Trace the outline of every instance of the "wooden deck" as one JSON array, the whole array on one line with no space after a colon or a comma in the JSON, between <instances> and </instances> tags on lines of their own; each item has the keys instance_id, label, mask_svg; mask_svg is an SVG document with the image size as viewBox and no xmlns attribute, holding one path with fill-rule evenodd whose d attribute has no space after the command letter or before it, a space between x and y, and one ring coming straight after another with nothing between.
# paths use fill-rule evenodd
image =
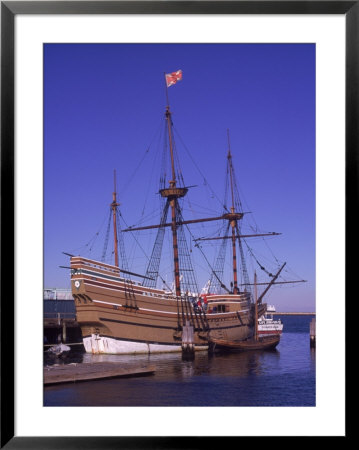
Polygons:
<instances>
[{"instance_id":1,"label":"wooden deck","mask_svg":"<svg viewBox=\"0 0 359 450\"><path fill-rule=\"evenodd\" d=\"M154 366L138 367L132 367L124 368L119 364L111 362L105 362L101 363L87 363L71 364L55 366L46 366L43 371L44 375L44 386L62 383L69 383L104 379L116 377L128 377L150 375L155 372Z\"/></svg>"}]
</instances>

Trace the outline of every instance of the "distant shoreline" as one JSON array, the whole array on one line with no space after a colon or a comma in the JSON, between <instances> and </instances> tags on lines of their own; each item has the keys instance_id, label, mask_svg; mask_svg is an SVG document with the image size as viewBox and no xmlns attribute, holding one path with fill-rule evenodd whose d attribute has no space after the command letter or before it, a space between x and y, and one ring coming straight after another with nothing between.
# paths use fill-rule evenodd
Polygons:
<instances>
[{"instance_id":1,"label":"distant shoreline","mask_svg":"<svg viewBox=\"0 0 359 450\"><path fill-rule=\"evenodd\" d=\"M314 312L273 312L274 315L316 315L316 313Z\"/></svg>"}]
</instances>

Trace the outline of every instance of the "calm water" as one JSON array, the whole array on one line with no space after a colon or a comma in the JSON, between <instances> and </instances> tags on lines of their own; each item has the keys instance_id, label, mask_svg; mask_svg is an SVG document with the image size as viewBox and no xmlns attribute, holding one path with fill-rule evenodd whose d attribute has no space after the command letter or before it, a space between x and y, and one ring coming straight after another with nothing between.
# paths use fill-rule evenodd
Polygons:
<instances>
[{"instance_id":1,"label":"calm water","mask_svg":"<svg viewBox=\"0 0 359 450\"><path fill-rule=\"evenodd\" d=\"M51 406L315 406L315 349L310 349L309 324L313 316L280 316L285 326L279 346L273 351L256 351L240 353L217 353L210 355L206 352L197 352L193 361L183 361L181 354L148 355L140 356L91 355L73 352L64 361L45 358L44 364L80 362L119 361L125 366L153 365L157 368L154 375L142 377L112 379L45 387L44 392L44 406Z\"/></svg>"}]
</instances>

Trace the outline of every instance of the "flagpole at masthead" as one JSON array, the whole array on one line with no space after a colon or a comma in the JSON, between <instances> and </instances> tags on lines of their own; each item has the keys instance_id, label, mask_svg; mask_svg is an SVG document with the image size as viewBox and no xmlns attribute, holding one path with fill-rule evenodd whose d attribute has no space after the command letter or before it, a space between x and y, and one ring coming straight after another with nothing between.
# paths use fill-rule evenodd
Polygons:
<instances>
[{"instance_id":1,"label":"flagpole at masthead","mask_svg":"<svg viewBox=\"0 0 359 450\"><path fill-rule=\"evenodd\" d=\"M166 77L166 73L164 71L164 77L165 83L166 93L167 109L169 109L169 101L168 90L168 86Z\"/></svg>"}]
</instances>

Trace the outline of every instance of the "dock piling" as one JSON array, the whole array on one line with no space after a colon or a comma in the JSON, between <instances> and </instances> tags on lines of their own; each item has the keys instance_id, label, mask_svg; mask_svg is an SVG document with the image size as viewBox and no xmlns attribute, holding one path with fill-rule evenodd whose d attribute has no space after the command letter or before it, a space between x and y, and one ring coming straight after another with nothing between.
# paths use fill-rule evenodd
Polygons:
<instances>
[{"instance_id":1,"label":"dock piling","mask_svg":"<svg viewBox=\"0 0 359 450\"><path fill-rule=\"evenodd\" d=\"M194 354L194 331L193 327L187 319L185 327L184 325L183 327L182 334L182 353L185 354Z\"/></svg>"},{"instance_id":2,"label":"dock piling","mask_svg":"<svg viewBox=\"0 0 359 450\"><path fill-rule=\"evenodd\" d=\"M310 323L310 347L315 347L316 343L316 320L314 317Z\"/></svg>"},{"instance_id":3,"label":"dock piling","mask_svg":"<svg viewBox=\"0 0 359 450\"><path fill-rule=\"evenodd\" d=\"M66 343L67 338L66 333L66 323L67 322L63 321L62 330L62 342L65 343Z\"/></svg>"}]
</instances>

